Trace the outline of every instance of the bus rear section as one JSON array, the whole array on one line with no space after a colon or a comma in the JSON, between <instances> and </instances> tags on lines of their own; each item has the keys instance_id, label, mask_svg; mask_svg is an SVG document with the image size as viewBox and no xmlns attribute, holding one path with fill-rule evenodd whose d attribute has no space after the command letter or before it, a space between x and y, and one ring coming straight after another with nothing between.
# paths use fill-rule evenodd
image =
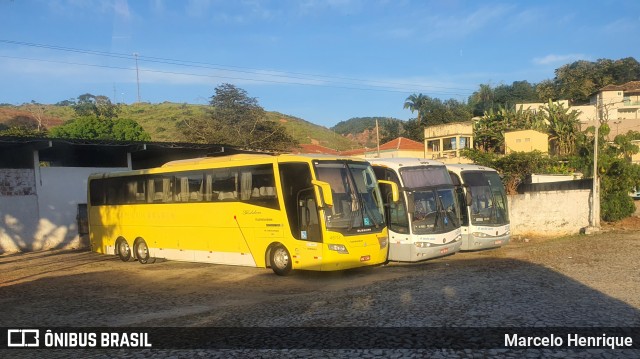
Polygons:
<instances>
[{"instance_id":1,"label":"bus rear section","mask_svg":"<svg viewBox=\"0 0 640 359\"><path fill-rule=\"evenodd\" d=\"M159 168L119 173L92 175L89 180L89 214L91 247L94 252L118 255L124 261L150 262L154 258L272 268L276 274L284 275L295 269L329 271L379 264L386 260L388 249L381 197L373 171L368 163L335 158L316 160L312 156L296 155L267 156L263 155L236 155L214 158L175 161Z\"/></svg>"},{"instance_id":2,"label":"bus rear section","mask_svg":"<svg viewBox=\"0 0 640 359\"><path fill-rule=\"evenodd\" d=\"M431 259L453 254L459 251L462 246L459 216L459 207L452 183L445 166L441 162L412 158L395 158L391 159L370 159L377 177L397 184L402 190L400 194L400 201L396 203L387 200L386 214L389 231L389 261L414 262Z\"/></svg>"},{"instance_id":3,"label":"bus rear section","mask_svg":"<svg viewBox=\"0 0 640 359\"><path fill-rule=\"evenodd\" d=\"M457 165L447 165L452 180L456 187L461 205L461 213L462 235L463 241L461 250L470 251L500 247L508 243L511 237L507 198L504 186L497 172L491 168L475 165L455 164Z\"/></svg>"}]
</instances>

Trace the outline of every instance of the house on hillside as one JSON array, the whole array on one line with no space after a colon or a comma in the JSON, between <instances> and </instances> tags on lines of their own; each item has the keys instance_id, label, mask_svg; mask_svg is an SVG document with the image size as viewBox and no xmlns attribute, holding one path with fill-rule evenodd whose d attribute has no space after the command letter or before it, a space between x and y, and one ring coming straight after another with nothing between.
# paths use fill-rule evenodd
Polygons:
<instances>
[{"instance_id":1,"label":"house on hillside","mask_svg":"<svg viewBox=\"0 0 640 359\"><path fill-rule=\"evenodd\" d=\"M571 106L567 100L558 101L566 108L578 111L582 130L594 125L596 121L607 122L611 130L608 139L612 140L619 134L624 134L631 130L640 131L640 81L632 81L621 85L608 85L602 88L590 96L590 103L587 105ZM516 109L530 109L536 111L548 106L547 103L530 103L528 104L516 104Z\"/></svg>"},{"instance_id":2,"label":"house on hillside","mask_svg":"<svg viewBox=\"0 0 640 359\"><path fill-rule=\"evenodd\" d=\"M425 127L424 132L424 158L436 160L447 163L470 163L470 160L461 156L460 151L465 148L473 148L473 126L471 121L465 122L450 123Z\"/></svg>"},{"instance_id":3,"label":"house on hillside","mask_svg":"<svg viewBox=\"0 0 640 359\"><path fill-rule=\"evenodd\" d=\"M548 153L549 143L549 138L548 134L533 130L519 130L515 131L509 131L504 133L505 151L505 155L514 152L527 152L538 151L544 153Z\"/></svg>"}]
</instances>

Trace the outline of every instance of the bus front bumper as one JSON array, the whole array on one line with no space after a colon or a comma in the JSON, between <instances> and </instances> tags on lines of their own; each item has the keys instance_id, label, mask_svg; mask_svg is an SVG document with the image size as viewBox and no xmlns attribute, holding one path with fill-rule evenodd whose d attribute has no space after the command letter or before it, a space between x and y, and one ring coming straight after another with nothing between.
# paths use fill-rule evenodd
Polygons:
<instances>
[{"instance_id":1,"label":"bus front bumper","mask_svg":"<svg viewBox=\"0 0 640 359\"><path fill-rule=\"evenodd\" d=\"M445 244L432 244L429 246L418 247L415 243L391 243L389 250L389 261L413 262L417 262L453 254L457 252L461 249L462 241L458 239Z\"/></svg>"},{"instance_id":2,"label":"bus front bumper","mask_svg":"<svg viewBox=\"0 0 640 359\"><path fill-rule=\"evenodd\" d=\"M495 248L508 244L510 240L510 234L508 234L497 236L489 236L483 237L475 236L472 234L462 234L463 244L461 250L465 251L469 251L486 249Z\"/></svg>"}]
</instances>

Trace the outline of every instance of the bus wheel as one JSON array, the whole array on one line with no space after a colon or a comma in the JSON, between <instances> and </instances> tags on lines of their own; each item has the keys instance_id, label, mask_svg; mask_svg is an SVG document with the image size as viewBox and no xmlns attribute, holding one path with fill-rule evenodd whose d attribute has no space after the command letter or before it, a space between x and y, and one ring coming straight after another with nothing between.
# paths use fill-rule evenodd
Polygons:
<instances>
[{"instance_id":1,"label":"bus wheel","mask_svg":"<svg viewBox=\"0 0 640 359\"><path fill-rule=\"evenodd\" d=\"M120 259L124 262L127 262L131 260L132 256L131 249L127 241L123 238L119 238L116 243L116 253Z\"/></svg>"},{"instance_id":2,"label":"bus wheel","mask_svg":"<svg viewBox=\"0 0 640 359\"><path fill-rule=\"evenodd\" d=\"M150 259L149 250L147 245L144 239L140 238L138 238L135 242L134 246L134 250L136 257L141 264L153 263L155 261L149 261Z\"/></svg>"},{"instance_id":3,"label":"bus wheel","mask_svg":"<svg viewBox=\"0 0 640 359\"><path fill-rule=\"evenodd\" d=\"M282 245L279 244L271 249L270 256L270 261L271 267L275 274L282 276L288 275L292 269L292 264L290 255L286 248Z\"/></svg>"}]
</instances>

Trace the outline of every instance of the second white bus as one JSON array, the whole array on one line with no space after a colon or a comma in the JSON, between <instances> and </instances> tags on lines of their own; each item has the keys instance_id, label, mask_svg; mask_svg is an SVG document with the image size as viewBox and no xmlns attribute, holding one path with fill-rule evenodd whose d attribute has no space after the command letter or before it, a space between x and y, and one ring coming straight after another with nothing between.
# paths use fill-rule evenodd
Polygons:
<instances>
[{"instance_id":1,"label":"second white bus","mask_svg":"<svg viewBox=\"0 0 640 359\"><path fill-rule=\"evenodd\" d=\"M387 200L387 223L389 234L389 251L388 260L392 261L415 262L439 257L452 254L460 250L462 244L459 217L459 207L454 186L444 164L440 162L415 158L393 158L389 159L367 159L373 166L377 178L394 182L401 190L399 203ZM387 195L383 190L383 197Z\"/></svg>"},{"instance_id":2,"label":"second white bus","mask_svg":"<svg viewBox=\"0 0 640 359\"><path fill-rule=\"evenodd\" d=\"M452 165L446 164L453 182L456 186L461 208L462 250L478 250L498 247L507 244L510 240L510 224L507 199L504 186L496 170L488 167L468 164L458 164Z\"/></svg>"}]
</instances>

